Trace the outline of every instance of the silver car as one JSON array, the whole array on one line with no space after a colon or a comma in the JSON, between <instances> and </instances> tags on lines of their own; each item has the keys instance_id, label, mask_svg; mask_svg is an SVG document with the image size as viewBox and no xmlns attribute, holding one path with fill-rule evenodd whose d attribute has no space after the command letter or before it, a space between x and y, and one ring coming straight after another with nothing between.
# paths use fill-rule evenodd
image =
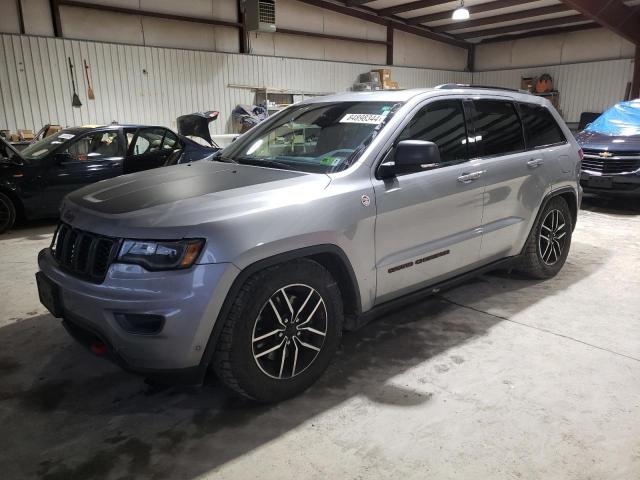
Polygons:
<instances>
[{"instance_id":1,"label":"silver car","mask_svg":"<svg viewBox=\"0 0 640 480\"><path fill-rule=\"evenodd\" d=\"M277 401L302 392L322 374L339 344L342 330L360 327L377 312L414 296L432 293L470 276L499 267L515 268L535 278L550 278L561 269L567 256L581 198L579 183L580 150L567 127L548 101L524 92L445 84L434 89L349 93L315 98L288 108L251 130L207 161L164 168L103 181L70 193L63 203L60 223L50 247L39 252L37 280L41 302L62 321L71 334L97 354L110 357L129 370L164 381L198 384L211 368L226 385L245 396L262 402Z\"/></svg>"}]
</instances>

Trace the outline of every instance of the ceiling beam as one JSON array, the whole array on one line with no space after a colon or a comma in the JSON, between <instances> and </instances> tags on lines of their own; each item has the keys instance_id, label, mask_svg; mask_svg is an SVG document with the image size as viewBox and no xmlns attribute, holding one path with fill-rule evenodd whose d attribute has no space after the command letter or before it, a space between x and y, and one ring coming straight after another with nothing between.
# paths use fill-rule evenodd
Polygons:
<instances>
[{"instance_id":1,"label":"ceiling beam","mask_svg":"<svg viewBox=\"0 0 640 480\"><path fill-rule=\"evenodd\" d=\"M580 12L585 16L595 21L604 27L616 33L637 45L640 45L640 9L627 6L621 0L561 0L568 6Z\"/></svg>"},{"instance_id":2,"label":"ceiling beam","mask_svg":"<svg viewBox=\"0 0 640 480\"><path fill-rule=\"evenodd\" d=\"M78 1L66 0L57 0L57 5L62 6L75 7L80 8L97 10L101 11L134 15L157 18L180 21L213 25L233 27L238 28L242 27L241 23L237 22L215 19L185 16L135 9L98 4L87 3Z\"/></svg>"},{"instance_id":3,"label":"ceiling beam","mask_svg":"<svg viewBox=\"0 0 640 480\"><path fill-rule=\"evenodd\" d=\"M361 20L392 27L396 30L402 31L448 44L464 48L471 48L469 43L454 37L432 31L426 27L415 25L409 25L401 17L385 16L379 15L377 10L365 7L357 8L352 8L343 4L339 4L323 0L297 0L299 2L314 6L357 18Z\"/></svg>"},{"instance_id":4,"label":"ceiling beam","mask_svg":"<svg viewBox=\"0 0 640 480\"><path fill-rule=\"evenodd\" d=\"M430 7L447 3L451 1L441 0L419 0L411 2L377 10L380 15L389 15Z\"/></svg>"},{"instance_id":5,"label":"ceiling beam","mask_svg":"<svg viewBox=\"0 0 640 480\"><path fill-rule=\"evenodd\" d=\"M458 34L458 37L464 39L498 35L510 33L556 26L573 24L575 23L588 21L588 19L579 14L557 18L534 22L527 22L501 27L473 31Z\"/></svg>"},{"instance_id":6,"label":"ceiling beam","mask_svg":"<svg viewBox=\"0 0 640 480\"><path fill-rule=\"evenodd\" d=\"M361 5L367 3L369 3L376 0L345 0L345 3L349 6L354 6Z\"/></svg>"},{"instance_id":7,"label":"ceiling beam","mask_svg":"<svg viewBox=\"0 0 640 480\"><path fill-rule=\"evenodd\" d=\"M531 9L499 15L495 15L488 17L466 21L459 21L454 23L432 28L434 32L446 32L495 24L512 21L527 19L540 16L568 12L570 9L564 5L556 5Z\"/></svg>"},{"instance_id":8,"label":"ceiling beam","mask_svg":"<svg viewBox=\"0 0 640 480\"><path fill-rule=\"evenodd\" d=\"M467 8L471 15L478 13L517 6L530 3L531 0L498 0L477 5L469 5ZM451 17L453 10L448 10L431 14L412 17L407 19L409 23L416 24L427 23L444 20L448 20L454 22Z\"/></svg>"},{"instance_id":9,"label":"ceiling beam","mask_svg":"<svg viewBox=\"0 0 640 480\"><path fill-rule=\"evenodd\" d=\"M482 40L479 44L495 43L533 37L566 33L591 29L597 28L601 28L600 25L595 22L588 22L590 23L564 27L557 27L521 33L488 38Z\"/></svg>"}]
</instances>

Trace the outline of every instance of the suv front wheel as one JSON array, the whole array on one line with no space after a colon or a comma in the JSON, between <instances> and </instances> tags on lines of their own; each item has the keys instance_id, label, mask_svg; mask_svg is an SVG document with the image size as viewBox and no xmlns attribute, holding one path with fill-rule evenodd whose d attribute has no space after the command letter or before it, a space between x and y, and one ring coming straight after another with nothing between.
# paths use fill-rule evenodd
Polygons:
<instances>
[{"instance_id":1,"label":"suv front wheel","mask_svg":"<svg viewBox=\"0 0 640 480\"><path fill-rule=\"evenodd\" d=\"M340 342L343 317L342 299L336 281L323 266L312 260L301 259L267 268L253 275L246 281L234 301L219 338L213 360L213 368L219 379L229 387L244 396L262 402L275 402L294 396L309 387L324 372Z\"/></svg>"},{"instance_id":2,"label":"suv front wheel","mask_svg":"<svg viewBox=\"0 0 640 480\"><path fill-rule=\"evenodd\" d=\"M523 251L519 270L528 276L538 279L546 279L555 276L565 263L571 243L573 226L571 213L565 200L561 197L553 197L544 207L529 235Z\"/></svg>"}]
</instances>

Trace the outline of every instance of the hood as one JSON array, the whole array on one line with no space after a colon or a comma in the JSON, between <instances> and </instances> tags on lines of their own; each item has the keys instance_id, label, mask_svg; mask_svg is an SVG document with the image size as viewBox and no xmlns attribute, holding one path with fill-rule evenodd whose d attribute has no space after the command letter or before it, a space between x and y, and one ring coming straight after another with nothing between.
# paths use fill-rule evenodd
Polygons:
<instances>
[{"instance_id":1,"label":"hood","mask_svg":"<svg viewBox=\"0 0 640 480\"><path fill-rule=\"evenodd\" d=\"M611 151L623 153L635 153L640 152L640 135L631 135L627 136L613 135L607 135L599 132L589 131L585 130L576 135L576 139L581 148L584 150Z\"/></svg>"},{"instance_id":2,"label":"hood","mask_svg":"<svg viewBox=\"0 0 640 480\"><path fill-rule=\"evenodd\" d=\"M202 138L210 145L214 147L218 147L212 139L209 130L209 124L217 119L219 115L219 111L208 111L206 112L199 112L181 116L177 118L177 123L178 133L183 136L188 137L190 136Z\"/></svg>"},{"instance_id":3,"label":"hood","mask_svg":"<svg viewBox=\"0 0 640 480\"><path fill-rule=\"evenodd\" d=\"M118 177L93 184L75 191L67 196L63 205L62 219L80 228L108 235L130 235L132 231L146 228L194 226L236 216L241 216L264 209L299 202L326 188L331 179L326 175L291 171L210 161L204 161L156 169ZM174 234L170 228L162 233L170 236Z\"/></svg>"}]
</instances>

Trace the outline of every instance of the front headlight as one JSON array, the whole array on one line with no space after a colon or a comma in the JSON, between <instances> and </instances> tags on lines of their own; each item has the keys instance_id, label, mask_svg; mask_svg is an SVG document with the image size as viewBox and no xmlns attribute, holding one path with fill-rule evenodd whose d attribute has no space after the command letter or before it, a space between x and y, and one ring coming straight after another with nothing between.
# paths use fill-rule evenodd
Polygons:
<instances>
[{"instance_id":1,"label":"front headlight","mask_svg":"<svg viewBox=\"0 0 640 480\"><path fill-rule=\"evenodd\" d=\"M197 259L201 251L205 241L201 239L187 239L179 241L153 241L133 240L125 239L118 255L118 261L122 263L128 263L137 264L148 270L164 270L183 269L191 267Z\"/></svg>"}]
</instances>

